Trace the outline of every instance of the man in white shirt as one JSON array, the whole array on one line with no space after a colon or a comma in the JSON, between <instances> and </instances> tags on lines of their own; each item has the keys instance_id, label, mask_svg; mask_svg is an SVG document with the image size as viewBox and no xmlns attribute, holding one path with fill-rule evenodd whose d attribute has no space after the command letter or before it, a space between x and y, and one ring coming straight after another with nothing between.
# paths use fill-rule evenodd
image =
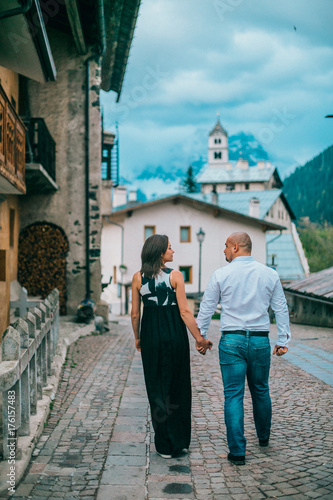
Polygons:
<instances>
[{"instance_id":1,"label":"man in white shirt","mask_svg":"<svg viewBox=\"0 0 333 500\"><path fill-rule=\"evenodd\" d=\"M229 450L228 460L237 465L245 465L246 440L244 434L244 408L243 404L246 376L252 398L254 419L260 446L267 446L269 442L272 409L268 383L270 366L270 354L269 331L270 324L268 310L270 305L275 314L278 331L278 339L273 351L279 357L287 352L290 335L288 307L279 277L276 271L258 262L251 256L252 243L248 233L233 233L226 241L224 253L229 265L216 270L213 274L205 291L197 319L197 323L202 335L205 336L218 303L221 302L221 337L219 345L219 356L223 382L225 401L224 408Z\"/></svg>"}]
</instances>

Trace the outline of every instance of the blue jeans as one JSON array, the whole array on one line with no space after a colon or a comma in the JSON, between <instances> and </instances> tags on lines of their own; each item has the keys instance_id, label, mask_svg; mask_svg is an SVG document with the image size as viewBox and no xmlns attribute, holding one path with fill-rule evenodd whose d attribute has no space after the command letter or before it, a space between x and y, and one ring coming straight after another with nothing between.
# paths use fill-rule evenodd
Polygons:
<instances>
[{"instance_id":1,"label":"blue jeans","mask_svg":"<svg viewBox=\"0 0 333 500\"><path fill-rule=\"evenodd\" d=\"M225 401L224 406L225 422L227 430L227 439L230 452L236 456L244 456L246 449L246 440L244 434L244 407L243 403L245 387L245 377L246 375L252 399L254 420L257 434L259 440L265 440L269 438L270 434L272 409L268 383L271 357L269 339L266 337L250 336L247 331L246 335L236 334L222 334L219 345L219 354L224 390Z\"/></svg>"}]
</instances>

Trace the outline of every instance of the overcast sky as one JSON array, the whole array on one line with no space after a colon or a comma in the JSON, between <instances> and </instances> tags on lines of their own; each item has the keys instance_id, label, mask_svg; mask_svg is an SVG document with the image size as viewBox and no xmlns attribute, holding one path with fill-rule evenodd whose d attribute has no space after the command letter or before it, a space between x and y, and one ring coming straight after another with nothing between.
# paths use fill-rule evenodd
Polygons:
<instances>
[{"instance_id":1,"label":"overcast sky","mask_svg":"<svg viewBox=\"0 0 333 500\"><path fill-rule=\"evenodd\" d=\"M120 140L120 174L129 177L147 168L162 166L166 169L187 166L193 161L207 154L208 135L216 121L216 113L220 111L221 123L230 135L243 131L252 133L262 145L283 176L295 166L306 162L333 143L333 119L325 119L325 114L333 114L333 35L332 24L333 0L205 0L142 0L120 102L116 104L114 92L102 95L105 125L108 130L114 131L115 121L119 122Z\"/></svg>"}]
</instances>

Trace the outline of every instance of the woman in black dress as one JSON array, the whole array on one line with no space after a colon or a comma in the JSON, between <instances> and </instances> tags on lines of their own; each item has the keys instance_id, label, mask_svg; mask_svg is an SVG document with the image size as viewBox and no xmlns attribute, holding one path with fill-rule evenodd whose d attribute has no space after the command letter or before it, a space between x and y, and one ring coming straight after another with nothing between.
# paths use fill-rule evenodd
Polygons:
<instances>
[{"instance_id":1,"label":"woman in black dress","mask_svg":"<svg viewBox=\"0 0 333 500\"><path fill-rule=\"evenodd\" d=\"M155 234L148 238L144 244L141 255L142 265L140 271L134 274L132 282L132 311L131 315L136 347L141 353L146 387L151 411L152 421L155 433L155 450L164 458L170 458L189 448L191 429L191 390L189 345L186 325L194 338L198 350L202 355L213 345L210 341L202 337L187 303L182 272L165 267L166 262L172 262L174 253L167 236ZM141 298L143 302L143 313L140 327L140 312Z\"/></svg>"}]
</instances>

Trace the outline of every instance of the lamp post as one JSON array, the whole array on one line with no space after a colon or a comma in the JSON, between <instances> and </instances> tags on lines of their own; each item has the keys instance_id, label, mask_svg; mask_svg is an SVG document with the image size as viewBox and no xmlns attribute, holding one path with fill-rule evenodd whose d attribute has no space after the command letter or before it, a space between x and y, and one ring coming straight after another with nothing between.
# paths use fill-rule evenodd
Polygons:
<instances>
[{"instance_id":1,"label":"lamp post","mask_svg":"<svg viewBox=\"0 0 333 500\"><path fill-rule=\"evenodd\" d=\"M204 240L205 234L201 227L198 233L196 233L197 239L199 243L199 269L198 288L198 293L200 297L201 291L201 262L202 248L202 244Z\"/></svg>"},{"instance_id":2,"label":"lamp post","mask_svg":"<svg viewBox=\"0 0 333 500\"><path fill-rule=\"evenodd\" d=\"M127 271L127 267L123 264L122 263L119 267L119 270L121 274L120 293L120 315L123 315L123 276L126 271Z\"/></svg>"}]
</instances>

